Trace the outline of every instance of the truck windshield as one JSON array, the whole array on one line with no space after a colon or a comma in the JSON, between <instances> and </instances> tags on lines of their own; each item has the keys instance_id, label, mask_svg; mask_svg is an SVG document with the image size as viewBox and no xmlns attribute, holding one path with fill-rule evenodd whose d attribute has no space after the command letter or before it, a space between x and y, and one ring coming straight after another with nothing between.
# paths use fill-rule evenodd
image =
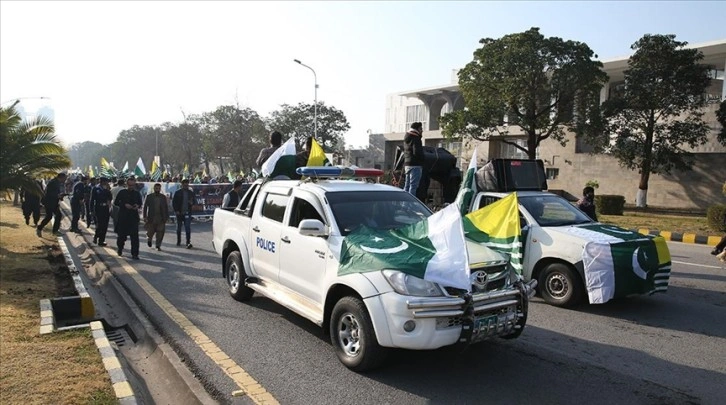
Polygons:
<instances>
[{"instance_id":1,"label":"truck windshield","mask_svg":"<svg viewBox=\"0 0 726 405\"><path fill-rule=\"evenodd\" d=\"M519 202L537 222L541 226L561 226L590 223L594 222L589 217L563 198L553 195L545 195L541 196L523 196L519 197Z\"/></svg>"},{"instance_id":2,"label":"truck windshield","mask_svg":"<svg viewBox=\"0 0 726 405\"><path fill-rule=\"evenodd\" d=\"M431 215L431 211L415 197L406 192L386 191L356 191L352 192L330 192L326 194L336 221L342 235L345 236L358 227L362 225L377 229L394 229L423 220Z\"/></svg>"}]
</instances>

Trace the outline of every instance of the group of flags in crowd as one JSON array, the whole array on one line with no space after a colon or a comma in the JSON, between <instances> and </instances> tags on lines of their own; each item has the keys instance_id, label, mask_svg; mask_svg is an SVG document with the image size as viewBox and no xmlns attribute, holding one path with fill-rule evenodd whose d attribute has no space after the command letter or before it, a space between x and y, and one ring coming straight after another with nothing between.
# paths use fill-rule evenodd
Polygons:
<instances>
[{"instance_id":1,"label":"group of flags in crowd","mask_svg":"<svg viewBox=\"0 0 726 405\"><path fill-rule=\"evenodd\" d=\"M85 172L89 177L123 178L127 178L131 176L142 177L148 175L152 181L159 181L171 175L171 170L168 164L162 167L155 158L152 162L151 169L147 171L144 162L140 156L133 170L130 170L128 161L124 164L123 168L119 170L114 166L113 162L109 162L103 157L100 158L100 168L89 165ZM181 173L179 173L181 179L189 179L192 174L189 170L188 164L185 164ZM193 180L194 183L201 183L203 178L207 176L206 169L204 169L200 175L198 172ZM226 176L232 181L238 176L229 171ZM244 172L240 171L239 175L244 176Z\"/></svg>"}]
</instances>

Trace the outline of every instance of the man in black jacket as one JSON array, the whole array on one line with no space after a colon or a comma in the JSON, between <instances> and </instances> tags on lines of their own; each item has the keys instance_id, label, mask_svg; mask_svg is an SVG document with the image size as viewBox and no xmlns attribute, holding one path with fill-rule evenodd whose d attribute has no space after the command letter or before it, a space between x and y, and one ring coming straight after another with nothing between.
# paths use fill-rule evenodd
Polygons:
<instances>
[{"instance_id":1,"label":"man in black jacket","mask_svg":"<svg viewBox=\"0 0 726 405\"><path fill-rule=\"evenodd\" d=\"M66 173L61 172L47 184L45 194L41 202L45 207L46 215L36 229L36 233L38 237L41 237L42 229L50 222L51 218L54 218L53 228L53 235L60 235L60 228L62 216L60 209L60 202L66 194L65 191L65 182L67 177Z\"/></svg>"},{"instance_id":2,"label":"man in black jacket","mask_svg":"<svg viewBox=\"0 0 726 405\"><path fill-rule=\"evenodd\" d=\"M190 249L193 247L190 240L191 232L191 225L192 207L195 202L195 197L194 192L189 188L189 179L182 179L182 188L176 191L172 198L172 205L174 212L175 210L177 225L177 246L181 246L181 234L182 224L184 225L186 236L186 248Z\"/></svg>"},{"instance_id":3,"label":"man in black jacket","mask_svg":"<svg viewBox=\"0 0 726 405\"><path fill-rule=\"evenodd\" d=\"M118 222L116 229L118 235L117 244L117 252L120 257L123 251L126 239L130 236L132 259L139 260L139 221L140 223L139 210L142 205L142 198L140 193L136 188L136 181L134 176L128 178L126 182L127 188L119 191L113 204L119 208L118 217Z\"/></svg>"},{"instance_id":4,"label":"man in black jacket","mask_svg":"<svg viewBox=\"0 0 726 405\"><path fill-rule=\"evenodd\" d=\"M411 125L411 129L404 135L404 167L405 177L404 190L416 196L422 174L422 167L424 163L424 154L422 140L422 122L415 122Z\"/></svg>"},{"instance_id":5,"label":"man in black jacket","mask_svg":"<svg viewBox=\"0 0 726 405\"><path fill-rule=\"evenodd\" d=\"M242 180L236 180L233 184L233 189L224 195L223 200L222 208L236 208L239 202L239 192L241 188L242 184Z\"/></svg>"},{"instance_id":6,"label":"man in black jacket","mask_svg":"<svg viewBox=\"0 0 726 405\"><path fill-rule=\"evenodd\" d=\"M88 184L88 177L82 176L78 182L74 185L71 200L71 204L72 216L70 232L81 233L80 229L78 228L78 224L81 214L82 208L84 204L85 198L85 191Z\"/></svg>"},{"instance_id":7,"label":"man in black jacket","mask_svg":"<svg viewBox=\"0 0 726 405\"><path fill-rule=\"evenodd\" d=\"M40 203L42 193L42 184L38 181L36 181L37 186L37 190L31 190L24 187L22 188L20 196L22 204L22 209L26 224L26 225L30 225L30 219L32 214L33 222L33 226L37 228L40 218ZM37 191L41 194L36 194Z\"/></svg>"}]
</instances>

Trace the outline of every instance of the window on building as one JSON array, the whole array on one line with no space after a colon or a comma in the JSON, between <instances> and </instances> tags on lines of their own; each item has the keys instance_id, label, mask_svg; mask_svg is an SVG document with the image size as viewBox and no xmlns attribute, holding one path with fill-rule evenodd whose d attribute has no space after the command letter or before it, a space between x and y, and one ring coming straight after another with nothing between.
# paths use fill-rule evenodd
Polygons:
<instances>
[{"instance_id":1,"label":"window on building","mask_svg":"<svg viewBox=\"0 0 726 405\"><path fill-rule=\"evenodd\" d=\"M559 174L559 169L557 168L546 168L545 171L546 176L547 180L555 180L558 178Z\"/></svg>"},{"instance_id":2,"label":"window on building","mask_svg":"<svg viewBox=\"0 0 726 405\"><path fill-rule=\"evenodd\" d=\"M424 129L428 129L427 123L427 119L426 115L427 113L425 105L421 104L422 105L406 106L406 119L405 130L406 132L412 123L416 122L421 122Z\"/></svg>"},{"instance_id":3,"label":"window on building","mask_svg":"<svg viewBox=\"0 0 726 405\"><path fill-rule=\"evenodd\" d=\"M502 142L501 141L500 157L508 159L528 159L528 154L513 145ZM514 139L509 142L513 142L522 147L527 149L527 141L524 139Z\"/></svg>"}]
</instances>

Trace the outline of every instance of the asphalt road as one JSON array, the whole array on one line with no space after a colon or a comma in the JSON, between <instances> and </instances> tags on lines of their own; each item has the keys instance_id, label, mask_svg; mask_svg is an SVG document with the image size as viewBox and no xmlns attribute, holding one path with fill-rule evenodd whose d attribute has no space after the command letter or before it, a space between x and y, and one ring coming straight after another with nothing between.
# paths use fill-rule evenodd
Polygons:
<instances>
[{"instance_id":1,"label":"asphalt road","mask_svg":"<svg viewBox=\"0 0 726 405\"><path fill-rule=\"evenodd\" d=\"M176 246L173 225L169 225L162 253L147 248L142 236L141 261L128 261L141 275L196 326L283 404L308 404L527 403L550 404L722 404L726 394L726 269L709 254L710 247L669 242L673 263L668 293L620 300L601 305L585 305L572 310L551 307L536 297L530 307L528 324L521 338L512 341L494 340L477 345L460 354L449 349L423 352L395 351L384 369L365 374L354 374L339 363L328 340L318 327L266 298L256 297L247 305L229 298L221 271L221 262L211 248L211 223L193 223L192 250ZM115 257L103 254L106 262L150 318L210 390L225 402L250 403L249 399L230 396L237 387L156 304L116 262ZM109 238L109 247L115 246L115 235Z\"/></svg>"}]
</instances>

